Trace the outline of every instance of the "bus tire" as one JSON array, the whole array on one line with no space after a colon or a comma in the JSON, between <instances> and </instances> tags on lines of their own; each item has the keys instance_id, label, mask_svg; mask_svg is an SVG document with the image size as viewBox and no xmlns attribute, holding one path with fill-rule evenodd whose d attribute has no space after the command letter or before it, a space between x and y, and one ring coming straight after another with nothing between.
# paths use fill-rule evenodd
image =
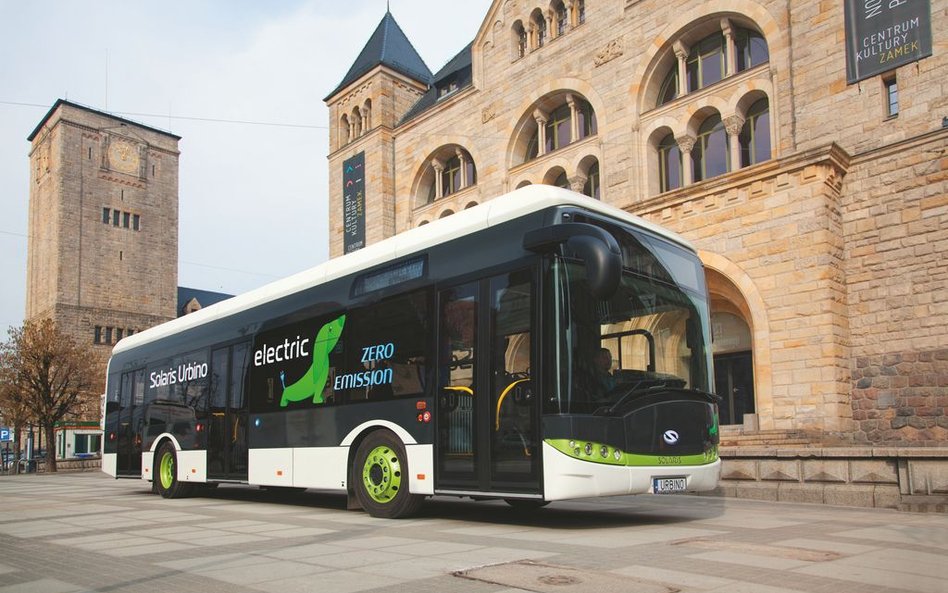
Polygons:
<instances>
[{"instance_id":1,"label":"bus tire","mask_svg":"<svg viewBox=\"0 0 948 593\"><path fill-rule=\"evenodd\" d=\"M177 457L174 445L170 442L165 442L158 450L155 457L153 472L153 480L156 485L158 493L165 498L179 498L187 496L191 493L191 485L180 482L177 477Z\"/></svg>"},{"instance_id":2,"label":"bus tire","mask_svg":"<svg viewBox=\"0 0 948 593\"><path fill-rule=\"evenodd\" d=\"M386 518L402 518L411 516L419 510L424 500L424 496L411 494L409 490L409 470L406 452L400 440L389 430L379 430L369 434L361 443L354 458L353 477L356 495L361 506L373 517Z\"/></svg>"}]
</instances>

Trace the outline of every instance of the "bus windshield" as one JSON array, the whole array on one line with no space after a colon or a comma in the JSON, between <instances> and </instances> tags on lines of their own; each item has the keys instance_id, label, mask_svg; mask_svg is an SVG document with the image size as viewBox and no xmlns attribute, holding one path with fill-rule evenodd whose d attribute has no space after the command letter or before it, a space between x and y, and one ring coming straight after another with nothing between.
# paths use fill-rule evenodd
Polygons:
<instances>
[{"instance_id":1,"label":"bus windshield","mask_svg":"<svg viewBox=\"0 0 948 593\"><path fill-rule=\"evenodd\" d=\"M552 268L558 382L554 396L546 401L546 413L558 413L620 415L641 397L673 393L682 389L710 392L710 340L708 306L701 263L694 254L656 237L631 232L614 225L608 225L623 250L623 271L617 292L605 301L592 295L585 278L585 268L581 261L557 255Z\"/></svg>"}]
</instances>

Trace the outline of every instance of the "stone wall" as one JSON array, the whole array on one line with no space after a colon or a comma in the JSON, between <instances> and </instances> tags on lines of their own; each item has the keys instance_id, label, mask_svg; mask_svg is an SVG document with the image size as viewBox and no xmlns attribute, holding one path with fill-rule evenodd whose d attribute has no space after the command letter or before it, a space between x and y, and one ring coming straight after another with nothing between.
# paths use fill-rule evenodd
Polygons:
<instances>
[{"instance_id":1,"label":"stone wall","mask_svg":"<svg viewBox=\"0 0 948 593\"><path fill-rule=\"evenodd\" d=\"M829 504L849 506L901 508L918 500L914 497L935 497L939 500L948 494L948 448L822 448L767 447L759 448L735 447L721 449L722 477L717 493L736 497L763 500Z\"/></svg>"},{"instance_id":2,"label":"stone wall","mask_svg":"<svg viewBox=\"0 0 948 593\"><path fill-rule=\"evenodd\" d=\"M948 441L948 343L945 332L948 327L948 142L948 128L854 157L852 169L845 179L842 206L843 229L846 242L845 272L848 280L847 299L852 339L852 384L855 437L858 441L939 445Z\"/></svg>"},{"instance_id":3,"label":"stone wall","mask_svg":"<svg viewBox=\"0 0 948 593\"><path fill-rule=\"evenodd\" d=\"M880 442L910 442L920 445L941 446L948 442L948 348L930 351L910 351L858 357L853 362L853 417L857 427L855 437L857 441Z\"/></svg>"}]
</instances>

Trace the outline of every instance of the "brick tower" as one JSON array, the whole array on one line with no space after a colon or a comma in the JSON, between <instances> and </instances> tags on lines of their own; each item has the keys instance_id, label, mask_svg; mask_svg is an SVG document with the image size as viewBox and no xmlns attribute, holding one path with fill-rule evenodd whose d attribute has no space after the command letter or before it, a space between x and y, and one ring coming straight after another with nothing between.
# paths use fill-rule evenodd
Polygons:
<instances>
[{"instance_id":1,"label":"brick tower","mask_svg":"<svg viewBox=\"0 0 948 593\"><path fill-rule=\"evenodd\" d=\"M329 168L330 187L329 206L331 214L330 255L334 257L394 235L396 215L394 155L394 131L400 120L428 89L432 74L390 13L386 14L341 82L325 99L331 113Z\"/></svg>"},{"instance_id":2,"label":"brick tower","mask_svg":"<svg viewBox=\"0 0 948 593\"><path fill-rule=\"evenodd\" d=\"M26 304L26 320L51 317L60 329L80 342L93 343L104 364L113 346L120 338L176 317L178 234L178 136L59 99L29 136L31 173Z\"/></svg>"}]
</instances>

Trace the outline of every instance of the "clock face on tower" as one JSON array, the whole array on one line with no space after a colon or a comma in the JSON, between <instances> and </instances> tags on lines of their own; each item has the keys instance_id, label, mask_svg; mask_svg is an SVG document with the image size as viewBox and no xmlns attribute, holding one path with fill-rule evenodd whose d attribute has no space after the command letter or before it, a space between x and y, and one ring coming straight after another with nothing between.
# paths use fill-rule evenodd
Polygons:
<instances>
[{"instance_id":1,"label":"clock face on tower","mask_svg":"<svg viewBox=\"0 0 948 593\"><path fill-rule=\"evenodd\" d=\"M110 144L109 149L109 158L110 168L117 171L129 174L137 174L139 171L139 159L138 148L132 144L123 140L113 139Z\"/></svg>"}]
</instances>

